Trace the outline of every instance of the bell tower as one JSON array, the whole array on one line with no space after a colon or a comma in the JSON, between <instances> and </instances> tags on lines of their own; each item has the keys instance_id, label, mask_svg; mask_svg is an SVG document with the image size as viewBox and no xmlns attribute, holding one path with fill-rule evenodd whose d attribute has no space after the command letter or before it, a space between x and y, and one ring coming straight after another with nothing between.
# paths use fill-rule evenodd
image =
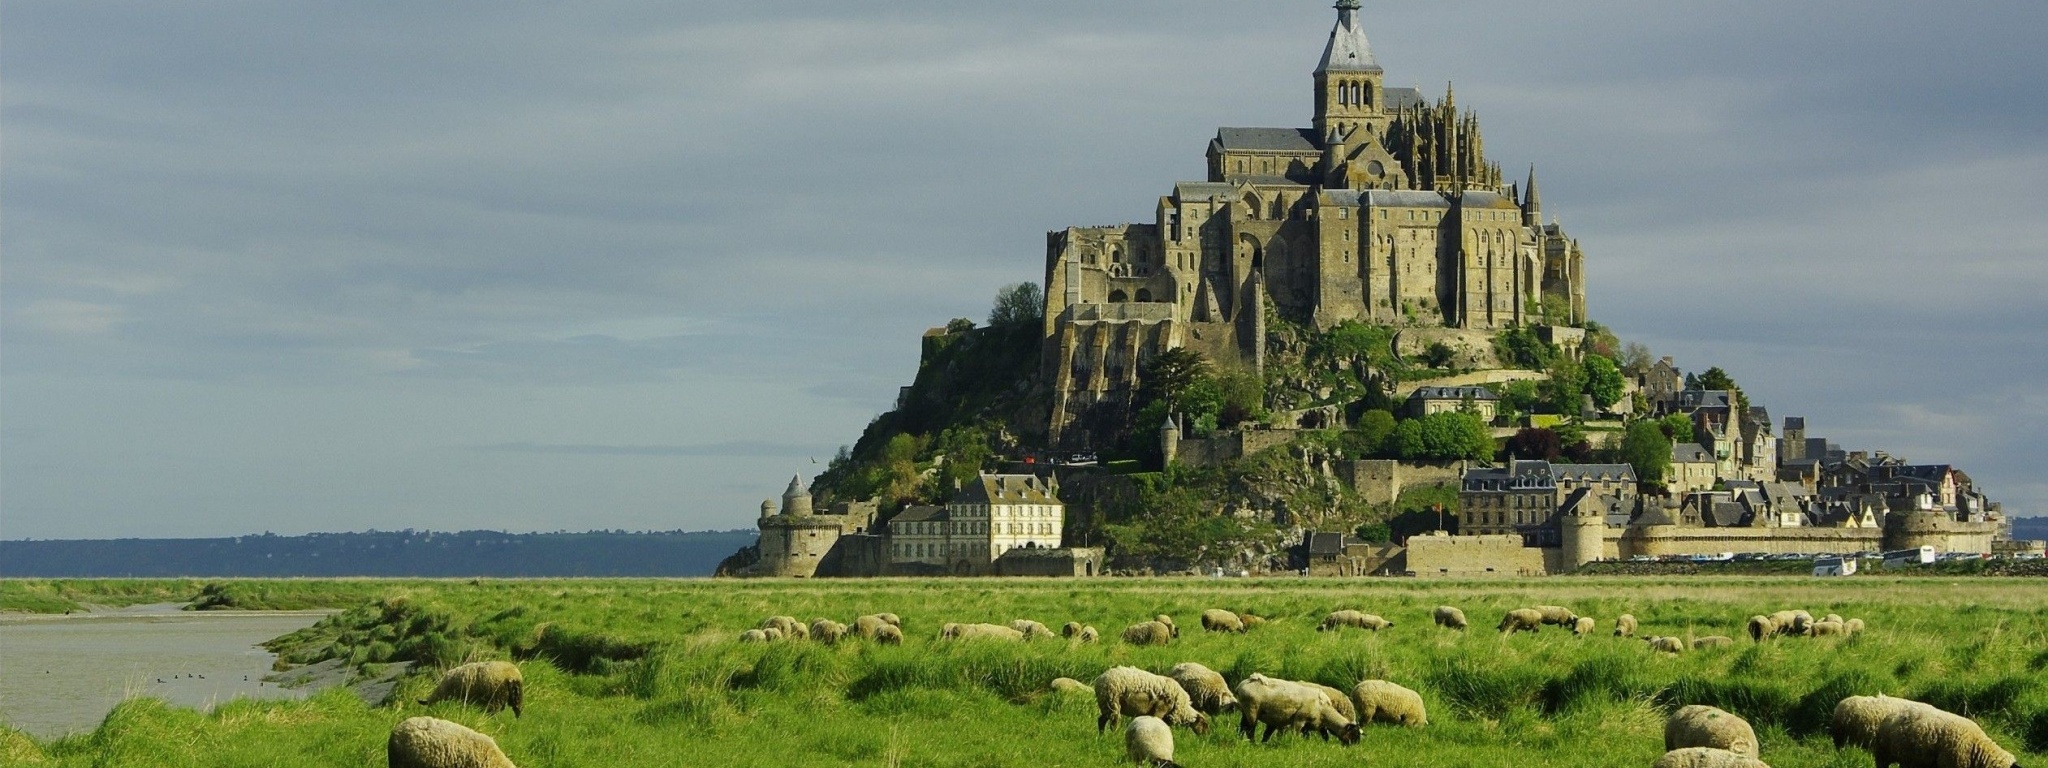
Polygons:
<instances>
[{"instance_id":1,"label":"bell tower","mask_svg":"<svg viewBox=\"0 0 2048 768\"><path fill-rule=\"evenodd\" d=\"M1376 60L1357 16L1361 0L1337 0L1338 18L1314 75L1316 93L1313 126L1320 141L1333 141L1333 130L1337 130L1353 144L1370 139L1376 143L1385 131L1387 119L1383 106L1382 83L1384 72Z\"/></svg>"}]
</instances>

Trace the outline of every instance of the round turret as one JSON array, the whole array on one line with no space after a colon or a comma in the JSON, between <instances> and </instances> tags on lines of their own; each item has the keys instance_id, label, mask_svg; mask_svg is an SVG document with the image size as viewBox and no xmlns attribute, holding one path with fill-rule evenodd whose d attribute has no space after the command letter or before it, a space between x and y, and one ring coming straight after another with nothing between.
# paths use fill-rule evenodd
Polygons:
<instances>
[{"instance_id":1,"label":"round turret","mask_svg":"<svg viewBox=\"0 0 2048 768\"><path fill-rule=\"evenodd\" d=\"M802 516L806 517L812 514L812 498L809 492L802 485L800 475L794 477L782 497L782 514L788 516Z\"/></svg>"},{"instance_id":2,"label":"round turret","mask_svg":"<svg viewBox=\"0 0 2048 768\"><path fill-rule=\"evenodd\" d=\"M1602 558L1604 554L1604 535L1606 527L1604 516L1596 506L1589 502L1580 505L1569 514L1560 519L1563 555L1567 563L1574 568Z\"/></svg>"},{"instance_id":3,"label":"round turret","mask_svg":"<svg viewBox=\"0 0 2048 768\"><path fill-rule=\"evenodd\" d=\"M760 506L760 516L764 518L774 516L776 512L775 502L771 499L764 499Z\"/></svg>"}]
</instances>

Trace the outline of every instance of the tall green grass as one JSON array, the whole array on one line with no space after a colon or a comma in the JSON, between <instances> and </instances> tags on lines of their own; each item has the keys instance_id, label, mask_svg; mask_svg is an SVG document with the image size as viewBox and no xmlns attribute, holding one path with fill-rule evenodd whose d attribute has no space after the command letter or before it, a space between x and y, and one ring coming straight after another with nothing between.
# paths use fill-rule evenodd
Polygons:
<instances>
[{"instance_id":1,"label":"tall green grass","mask_svg":"<svg viewBox=\"0 0 2048 768\"><path fill-rule=\"evenodd\" d=\"M37 745L0 731L0 760L58 765L380 766L383 737L394 722L422 712L456 720L491 733L521 766L801 765L1120 765L1121 739L1095 735L1092 699L1049 693L1055 676L1088 680L1108 666L1127 664L1162 672L1179 661L1200 661L1234 681L1254 672L1345 687L1370 676L1416 688L1431 710L1427 729L1373 727L1356 748L1296 737L1249 745L1228 724L1203 737L1177 732L1180 762L1196 766L1349 765L1475 765L1641 766L1660 755L1663 713L1686 703L1712 703L1748 718L1763 738L1765 760L1779 767L1868 765L1866 752L1834 750L1825 733L1826 716L1843 695L1881 693L1919 698L1974 717L2029 764L2048 761L2048 584L2003 580L1815 582L1807 579L1563 578L1515 582L1144 580L611 581L354 582L329 594L359 596L347 611L277 644L298 660L415 655L422 668L476 658L516 658L527 676L527 716L489 715L455 704L413 705L433 685L430 674L404 681L388 707L368 707L337 690L300 702L238 702L205 715L144 701L125 703L95 732ZM1613 615L1634 613L1644 635L1737 635L1746 616L1786 606L1865 618L1871 631L1852 639L1785 639L1668 657L1649 653L1641 641L1609 637ZM737 644L736 633L774 614L841 619L881 610L904 616L907 645ZM1096 645L937 642L942 623L1015 619L1094 624L1109 640ZM1561 603L1600 620L1600 633L1578 639L1556 628L1505 638L1487 629L1502 611L1535 603ZM1177 617L1184 635L1169 647L1130 647L1113 639L1124 626L1162 612ZM1273 620L1245 636L1202 633L1196 615L1209 606L1251 611ZM1397 622L1384 632L1315 632L1320 617L1338 608L1366 609ZM1433 627L1428 616L1437 604L1460 605L1479 627L1461 634Z\"/></svg>"}]
</instances>

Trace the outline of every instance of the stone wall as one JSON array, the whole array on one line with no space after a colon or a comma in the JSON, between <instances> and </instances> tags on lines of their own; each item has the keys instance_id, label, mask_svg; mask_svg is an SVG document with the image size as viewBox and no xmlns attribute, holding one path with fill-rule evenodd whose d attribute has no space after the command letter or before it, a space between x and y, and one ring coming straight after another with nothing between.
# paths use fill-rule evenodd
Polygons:
<instances>
[{"instance_id":1,"label":"stone wall","mask_svg":"<svg viewBox=\"0 0 2048 768\"><path fill-rule=\"evenodd\" d=\"M1441 485L1457 487L1466 465L1462 462L1432 463L1409 463L1392 460L1344 460L1336 463L1334 468L1340 479L1358 492L1367 503L1378 505L1394 503L1404 488Z\"/></svg>"},{"instance_id":2,"label":"stone wall","mask_svg":"<svg viewBox=\"0 0 2048 768\"><path fill-rule=\"evenodd\" d=\"M1546 561L1545 550L1523 546L1523 539L1517 535L1450 536L1441 532L1410 537L1407 542L1405 556L1407 572L1419 577L1450 577L1527 576L1544 575L1551 572L1551 563Z\"/></svg>"},{"instance_id":3,"label":"stone wall","mask_svg":"<svg viewBox=\"0 0 2048 768\"><path fill-rule=\"evenodd\" d=\"M1363 543L1346 545L1343 555L1324 559L1311 556L1308 562L1309 576L1320 576L1351 577L1373 575L1404 552L1404 547L1388 543Z\"/></svg>"},{"instance_id":4,"label":"stone wall","mask_svg":"<svg viewBox=\"0 0 2048 768\"><path fill-rule=\"evenodd\" d=\"M1103 548L1058 548L1054 549L1010 549L994 562L994 575L1005 576L1068 577L1091 577L1104 575L1105 554Z\"/></svg>"}]
</instances>

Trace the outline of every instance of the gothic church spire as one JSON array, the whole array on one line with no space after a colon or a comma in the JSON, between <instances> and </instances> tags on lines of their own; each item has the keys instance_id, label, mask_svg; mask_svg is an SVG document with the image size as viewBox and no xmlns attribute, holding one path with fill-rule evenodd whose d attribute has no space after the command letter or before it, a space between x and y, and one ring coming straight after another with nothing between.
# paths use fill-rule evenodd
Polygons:
<instances>
[{"instance_id":1,"label":"gothic church spire","mask_svg":"<svg viewBox=\"0 0 2048 768\"><path fill-rule=\"evenodd\" d=\"M1374 57L1369 42L1356 16L1360 6L1359 0L1339 0L1334 7L1338 10L1338 20L1332 31L1322 59L1315 73L1319 75L1332 72L1351 72L1382 73L1383 70Z\"/></svg>"}]
</instances>

